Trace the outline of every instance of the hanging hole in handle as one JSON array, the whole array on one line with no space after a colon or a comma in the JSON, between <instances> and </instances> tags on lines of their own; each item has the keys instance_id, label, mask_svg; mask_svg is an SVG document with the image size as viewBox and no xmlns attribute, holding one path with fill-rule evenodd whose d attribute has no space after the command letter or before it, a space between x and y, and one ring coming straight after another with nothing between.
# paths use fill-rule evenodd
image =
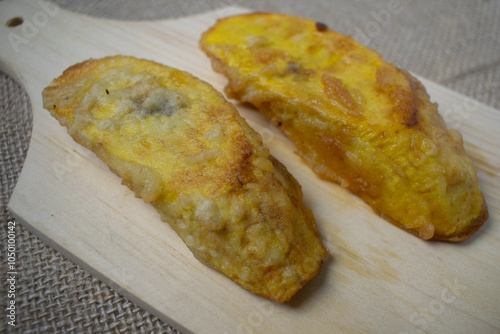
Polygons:
<instances>
[{"instance_id":1,"label":"hanging hole in handle","mask_svg":"<svg viewBox=\"0 0 500 334\"><path fill-rule=\"evenodd\" d=\"M6 26L9 27L15 27L21 25L24 21L22 17L17 16L10 19L6 22Z\"/></svg>"}]
</instances>

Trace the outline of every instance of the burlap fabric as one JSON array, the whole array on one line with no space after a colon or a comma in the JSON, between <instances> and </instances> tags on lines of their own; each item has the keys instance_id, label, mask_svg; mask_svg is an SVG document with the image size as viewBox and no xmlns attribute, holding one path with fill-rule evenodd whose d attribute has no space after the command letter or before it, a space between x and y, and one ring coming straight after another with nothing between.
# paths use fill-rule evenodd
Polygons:
<instances>
[{"instance_id":1,"label":"burlap fabric","mask_svg":"<svg viewBox=\"0 0 500 334\"><path fill-rule=\"evenodd\" d=\"M500 110L500 1L445 0L429 2L405 0L377 0L335 1L325 0L303 1L267 0L245 1L241 0L177 1L161 0L136 1L130 0L91 1L59 0L63 7L85 14L118 19L155 19L176 17L199 13L233 4L261 11L275 11L304 16L326 23L332 28L344 34L349 34L383 54L386 59L417 74L435 81ZM17 307L17 328L8 327L4 316L7 284L5 277L7 222L13 219L6 209L9 198L13 190L28 147L31 129L31 112L29 100L22 88L4 74L0 74L0 161L1 181L0 234L2 267L0 271L1 282L0 301L3 316L0 320L0 332L9 331L23 333L55 332L86 333L108 332L127 333L173 333L177 331L154 316L143 310L48 246L22 226L17 225Z\"/></svg>"}]
</instances>

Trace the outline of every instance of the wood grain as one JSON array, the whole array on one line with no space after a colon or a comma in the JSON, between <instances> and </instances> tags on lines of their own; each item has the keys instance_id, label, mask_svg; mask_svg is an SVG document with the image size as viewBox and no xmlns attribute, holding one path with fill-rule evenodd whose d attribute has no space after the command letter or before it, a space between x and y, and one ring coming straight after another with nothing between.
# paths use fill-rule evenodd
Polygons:
<instances>
[{"instance_id":1,"label":"wood grain","mask_svg":"<svg viewBox=\"0 0 500 334\"><path fill-rule=\"evenodd\" d=\"M446 333L467 332L495 333L500 331L500 231L499 223L500 185L499 176L500 165L499 142L500 112L426 80L421 79L451 124L463 133L466 148L478 167L478 176L489 207L490 217L484 227L466 242L459 244L425 242L391 225L379 217L362 201L337 185L318 179L294 152L294 146L261 115L245 106L237 104L239 111L262 136L274 155L283 162L303 187L305 203L314 213L325 244L330 254L319 275L285 305L278 305L247 292L220 274L199 263L168 225L161 222L155 210L140 200L94 155L74 142L62 127L42 108L41 90L66 68L85 59L122 54L154 60L192 73L222 91L226 79L212 71L209 61L197 47L199 35L218 18L247 11L242 8L227 8L197 16L165 21L130 22L97 19L74 14L57 8L52 2L0 1L0 68L15 77L27 90L33 106L33 132L27 159L8 207L18 220L52 246L149 311L185 332L226 333L353 332L413 333L418 331ZM5 24L11 17L23 16L23 25L8 28Z\"/></svg>"}]
</instances>

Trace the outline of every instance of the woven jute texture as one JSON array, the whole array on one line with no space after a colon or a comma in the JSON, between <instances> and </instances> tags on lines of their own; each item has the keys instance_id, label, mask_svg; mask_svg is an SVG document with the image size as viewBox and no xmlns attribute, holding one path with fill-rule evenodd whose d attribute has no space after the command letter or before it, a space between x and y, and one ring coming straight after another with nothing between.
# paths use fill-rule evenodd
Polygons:
<instances>
[{"instance_id":1,"label":"woven jute texture","mask_svg":"<svg viewBox=\"0 0 500 334\"><path fill-rule=\"evenodd\" d=\"M348 1L314 0L307 1L263 0L248 1L238 0L151 0L143 1L123 0L93 1L59 0L61 6L73 11L106 18L143 20L171 18L194 14L231 5L237 5L261 11L282 12L306 17L326 23L331 28L345 34L352 35L361 42L379 51L385 59L413 72L498 109L500 102L500 1L443 0L430 2L403 0L352 0ZM4 314L7 297L6 261L7 222L14 219L5 208L15 186L29 143L31 128L31 109L28 97L22 88L4 74L0 74L0 163L1 181L0 234L2 267L0 268L2 317L0 321L0 332L39 333L177 333L175 329L137 306L44 243L36 236L18 224L16 228L17 260L17 327L7 326ZM389 6L399 4L396 11Z\"/></svg>"}]
</instances>

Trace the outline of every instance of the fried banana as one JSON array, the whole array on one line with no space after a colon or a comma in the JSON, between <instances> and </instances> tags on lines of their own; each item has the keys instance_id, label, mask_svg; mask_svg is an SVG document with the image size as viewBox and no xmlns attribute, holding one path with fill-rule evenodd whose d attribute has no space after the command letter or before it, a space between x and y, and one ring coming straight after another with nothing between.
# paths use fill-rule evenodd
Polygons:
<instances>
[{"instance_id":1,"label":"fried banana","mask_svg":"<svg viewBox=\"0 0 500 334\"><path fill-rule=\"evenodd\" d=\"M280 162L275 159L263 145L260 137L239 115L235 107L211 86L187 73L150 61L124 56L116 56L82 62L69 68L43 90L43 105L68 131L75 141L91 150L111 168L136 195L156 208L162 220L168 223L182 239L198 260L222 273L247 290L280 303L286 301L318 272L326 252L319 238L313 215L303 204L301 187Z\"/></svg>"},{"instance_id":2,"label":"fried banana","mask_svg":"<svg viewBox=\"0 0 500 334\"><path fill-rule=\"evenodd\" d=\"M301 18L278 14L255 13L221 19L201 36L200 46L210 59L215 70L224 74L230 80L225 90L228 96L254 105L294 142L299 153L321 178L337 182L359 196L390 222L425 239L459 241L466 239L482 226L488 216L487 207L478 183L476 169L464 150L461 133L454 129L448 129L421 83L406 71L384 61L380 55L353 40L328 29L326 25Z\"/></svg>"}]
</instances>

